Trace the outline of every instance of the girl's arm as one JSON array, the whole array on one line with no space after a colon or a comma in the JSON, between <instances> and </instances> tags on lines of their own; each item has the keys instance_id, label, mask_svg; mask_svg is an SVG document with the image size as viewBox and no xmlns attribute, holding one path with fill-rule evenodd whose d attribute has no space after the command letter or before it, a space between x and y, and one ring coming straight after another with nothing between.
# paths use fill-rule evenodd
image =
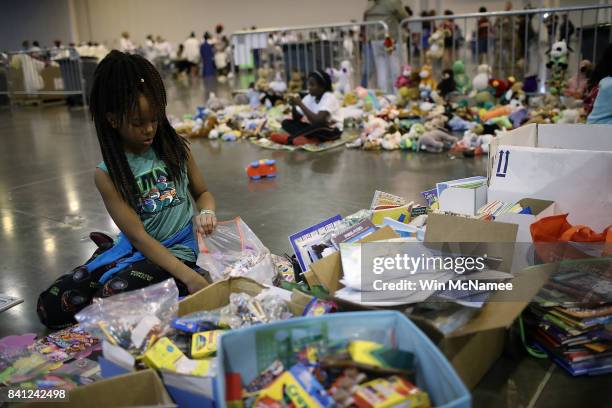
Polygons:
<instances>
[{"instance_id":1,"label":"girl's arm","mask_svg":"<svg viewBox=\"0 0 612 408\"><path fill-rule=\"evenodd\" d=\"M187 167L190 192L196 203L198 214L195 218L196 226L198 233L205 235L212 233L217 223L215 212L216 207L214 198L211 192L209 192L205 181L199 170L191 152L189 152Z\"/></svg>"},{"instance_id":2,"label":"girl's arm","mask_svg":"<svg viewBox=\"0 0 612 408\"><path fill-rule=\"evenodd\" d=\"M296 105L300 107L304 114L308 119L309 122L313 125L318 125L323 126L327 124L330 116L329 112L325 111L320 111L316 114L306 107L303 102L298 97L293 100L294 105Z\"/></svg>"},{"instance_id":3,"label":"girl's arm","mask_svg":"<svg viewBox=\"0 0 612 408\"><path fill-rule=\"evenodd\" d=\"M142 222L133 208L125 202L115 187L109 175L101 169L95 169L95 183L102 197L106 208L114 222L125 235L133 246L149 260L187 285L189 292L193 293L207 286L208 282L199 274L190 268L173 255L166 247L147 233Z\"/></svg>"}]
</instances>

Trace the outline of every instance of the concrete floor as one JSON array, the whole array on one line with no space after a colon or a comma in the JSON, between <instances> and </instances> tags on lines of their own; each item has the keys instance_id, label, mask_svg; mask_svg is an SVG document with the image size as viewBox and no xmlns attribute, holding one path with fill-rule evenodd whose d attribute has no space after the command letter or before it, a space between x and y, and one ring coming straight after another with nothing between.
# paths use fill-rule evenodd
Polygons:
<instances>
[{"instance_id":1,"label":"concrete floor","mask_svg":"<svg viewBox=\"0 0 612 408\"><path fill-rule=\"evenodd\" d=\"M98 143L89 121L82 110L70 110L62 106L32 108L0 109L0 142L2 158L0 168L0 292L25 299L24 303L0 314L0 336L43 331L34 311L37 295L51 283L53 279L85 261L95 248L87 237L90 231L97 230L116 234L117 230L105 210L93 183L93 171L100 158ZM445 155L416 154L401 152L362 152L342 148L317 154L302 152L267 151L246 142L232 143L199 140L193 142L193 150L201 170L217 200L219 219L241 216L253 230L274 253L290 252L287 236L300 229L337 213L346 215L369 205L374 190L379 189L420 201L420 192L440 181L485 173L485 159L450 159ZM593 407L611 406L610 376L591 378L571 378L548 360L503 357L473 392L475 407L573 407L580 404ZM201 82L195 81L190 85L171 83L169 87L169 113L179 115L191 112L202 103L204 96ZM278 164L278 178L250 183L244 173L245 164L261 158L275 158ZM227 96L227 86L215 89L219 94ZM535 404L530 403L539 388L541 393Z\"/></svg>"}]
</instances>

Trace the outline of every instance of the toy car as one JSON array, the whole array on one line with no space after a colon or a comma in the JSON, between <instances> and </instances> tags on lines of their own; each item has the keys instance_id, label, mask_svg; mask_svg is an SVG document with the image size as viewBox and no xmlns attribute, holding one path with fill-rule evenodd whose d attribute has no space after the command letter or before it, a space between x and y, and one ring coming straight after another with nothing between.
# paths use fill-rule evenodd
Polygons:
<instances>
[{"instance_id":1,"label":"toy car","mask_svg":"<svg viewBox=\"0 0 612 408\"><path fill-rule=\"evenodd\" d=\"M249 178L253 180L258 180L262 178L272 178L276 176L276 160L265 159L265 160L254 161L247 166L246 171Z\"/></svg>"}]
</instances>

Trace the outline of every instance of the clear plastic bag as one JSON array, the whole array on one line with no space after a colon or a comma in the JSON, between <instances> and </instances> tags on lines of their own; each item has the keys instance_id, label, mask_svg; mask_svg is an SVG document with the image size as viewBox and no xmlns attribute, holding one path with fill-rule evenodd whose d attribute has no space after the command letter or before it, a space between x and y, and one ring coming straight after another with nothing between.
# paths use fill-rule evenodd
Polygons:
<instances>
[{"instance_id":1,"label":"clear plastic bag","mask_svg":"<svg viewBox=\"0 0 612 408\"><path fill-rule=\"evenodd\" d=\"M99 339L106 340L127 350L134 354L139 354L147 344L147 340L154 335L159 338L169 330L171 321L177 317L179 292L174 279L169 279L160 283L140 289L119 294L106 298L96 298L91 305L79 312L75 317L83 329Z\"/></svg>"},{"instance_id":2,"label":"clear plastic bag","mask_svg":"<svg viewBox=\"0 0 612 408\"><path fill-rule=\"evenodd\" d=\"M276 275L276 271L273 265L270 252L241 218L237 217L231 221L219 222L216 229L211 235L204 238L199 237L200 253L197 260L197 265L209 272L211 277L214 282L231 277L247 277L263 284L272 285Z\"/></svg>"}]
</instances>

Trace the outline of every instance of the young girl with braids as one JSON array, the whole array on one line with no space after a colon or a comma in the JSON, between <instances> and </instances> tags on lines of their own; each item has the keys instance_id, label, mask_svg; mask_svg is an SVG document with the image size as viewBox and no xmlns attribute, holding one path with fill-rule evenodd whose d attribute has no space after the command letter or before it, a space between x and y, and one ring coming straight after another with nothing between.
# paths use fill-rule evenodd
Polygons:
<instances>
[{"instance_id":1,"label":"young girl with braids","mask_svg":"<svg viewBox=\"0 0 612 408\"><path fill-rule=\"evenodd\" d=\"M160 75L147 60L139 56L113 51L97 66L91 91L90 108L104 160L95 169L95 184L111 217L122 232L116 242L99 232L90 235L99 248L87 263L60 277L39 297L37 310L42 323L54 330L74 324L74 314L89 304L94 297L104 297L144 287L173 277L182 296L192 293L208 285L206 279L194 270L198 249L193 224L198 234L210 234L216 226L215 201L198 169L187 142L176 133L166 117L166 94ZM194 202L198 214L194 217Z\"/></svg>"},{"instance_id":2,"label":"young girl with braids","mask_svg":"<svg viewBox=\"0 0 612 408\"><path fill-rule=\"evenodd\" d=\"M307 83L309 92L302 100L296 96L290 98L289 102L292 106L292 118L282 121L282 129L287 133L275 133L270 136L271 140L277 143L294 145L317 144L321 142L336 140L341 136L343 127L343 120L340 114L340 105L333 92L331 76L322 70L310 72Z\"/></svg>"}]
</instances>

